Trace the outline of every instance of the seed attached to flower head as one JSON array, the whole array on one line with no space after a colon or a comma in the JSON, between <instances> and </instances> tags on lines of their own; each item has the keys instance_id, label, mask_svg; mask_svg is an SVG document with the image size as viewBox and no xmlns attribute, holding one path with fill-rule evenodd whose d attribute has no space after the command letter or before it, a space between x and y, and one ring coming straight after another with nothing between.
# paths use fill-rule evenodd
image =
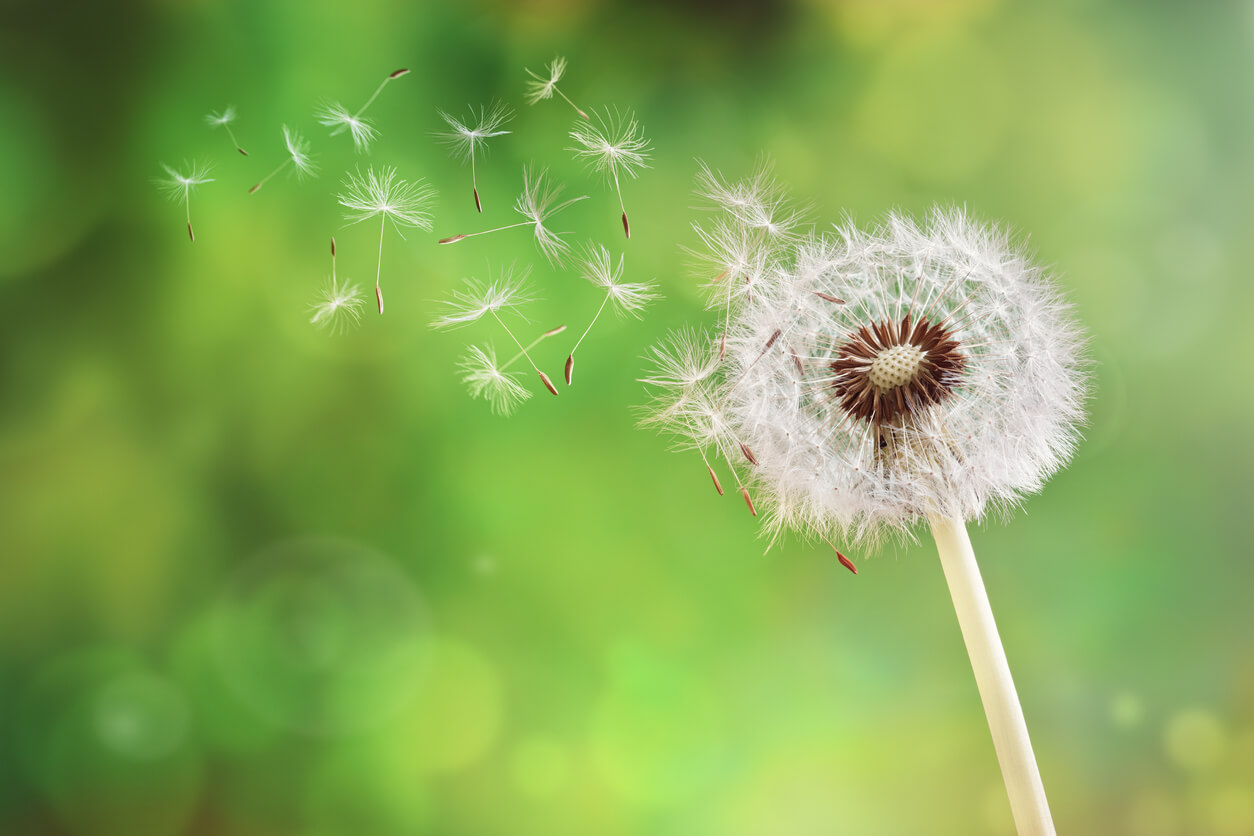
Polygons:
<instances>
[{"instance_id":1,"label":"seed attached to flower head","mask_svg":"<svg viewBox=\"0 0 1254 836\"><path fill-rule=\"evenodd\" d=\"M707 462L707 469L717 491L720 496L724 495L724 491L716 475L711 466Z\"/></svg>"},{"instance_id":2,"label":"seed attached to flower head","mask_svg":"<svg viewBox=\"0 0 1254 836\"><path fill-rule=\"evenodd\" d=\"M747 488L742 486L741 489L742 496L753 516L757 517L757 513Z\"/></svg>"},{"instance_id":3,"label":"seed attached to flower head","mask_svg":"<svg viewBox=\"0 0 1254 836\"><path fill-rule=\"evenodd\" d=\"M740 441L739 446L743 455L749 463L756 466L759 463L747 445Z\"/></svg>"}]
</instances>

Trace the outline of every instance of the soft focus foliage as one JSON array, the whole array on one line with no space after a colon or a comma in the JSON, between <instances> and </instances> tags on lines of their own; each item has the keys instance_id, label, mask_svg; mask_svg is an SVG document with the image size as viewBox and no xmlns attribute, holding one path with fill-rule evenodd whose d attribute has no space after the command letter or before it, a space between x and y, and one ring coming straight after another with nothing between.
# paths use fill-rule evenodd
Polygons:
<instances>
[{"instance_id":1,"label":"soft focus foliage","mask_svg":"<svg viewBox=\"0 0 1254 836\"><path fill-rule=\"evenodd\" d=\"M972 531L1060 832L1144 836L1233 836L1254 831L1254 662L1249 651L1251 413L1248 251L1254 159L1254 14L1246 4L869 0L704 3L505 2L345 4L124 2L14 5L0 30L0 694L0 833L33 836L540 834L547 836L791 836L1009 833L1009 809L935 551L926 544L862 556L854 578L821 546L786 538L764 556L759 526L732 490L718 497L698 457L636 428L649 347L686 322L718 335L701 288L723 269L694 261L697 158L734 179L752 175L762 154L820 233L946 203L1007 225L1057 278L1094 342L1092 418L1073 462L1012 521ZM506 370L535 395L504 419L467 392L459 359L491 342L506 362L516 349L490 316L449 333L425 327L466 278L531 267L524 341L567 323L531 353L553 379L601 300L573 265L553 267L535 247L532 225L439 247L436 236L507 225L526 165L586 199L543 221L562 241L604 243L631 281L658 280L660 300L635 319L602 320L579 349L579 374L553 398L521 360ZM432 232L386 233L387 312L336 336L309 323L335 234L339 274L363 283L376 272L381 220L346 227L334 193L358 162L437 189ZM647 128L653 156L629 189L633 237L623 240L615 194L567 150L574 111L558 97L526 107L527 83L557 54L569 59L558 89L583 107L631 110ZM446 113L495 101L517 112L478 173L485 212L477 213L463 168L434 137ZM371 103L369 159L315 120L320 102L357 104L397 66L412 69ZM191 197L195 234L152 181L185 159L214 166ZM308 139L321 179L281 175L252 197L247 190L286 159L282 124ZM243 155L203 117L231 102Z\"/></svg>"}]
</instances>

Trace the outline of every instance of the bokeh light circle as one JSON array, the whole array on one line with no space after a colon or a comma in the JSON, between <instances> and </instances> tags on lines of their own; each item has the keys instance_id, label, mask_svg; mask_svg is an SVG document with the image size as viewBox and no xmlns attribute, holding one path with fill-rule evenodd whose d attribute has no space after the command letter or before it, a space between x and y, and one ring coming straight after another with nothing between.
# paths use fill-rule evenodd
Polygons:
<instances>
[{"instance_id":1,"label":"bokeh light circle","mask_svg":"<svg viewBox=\"0 0 1254 836\"><path fill-rule=\"evenodd\" d=\"M189 721L187 705L180 693L164 679L150 674L137 673L121 677L105 686L93 700L92 709L93 724L101 744L120 756L134 760L153 760L163 758L176 750L183 743L188 731Z\"/></svg>"},{"instance_id":2,"label":"bokeh light circle","mask_svg":"<svg viewBox=\"0 0 1254 836\"><path fill-rule=\"evenodd\" d=\"M246 564L225 587L214 610L212 651L225 683L249 709L266 720L288 730L316 736L348 735L376 728L402 711L420 688L430 652L428 612L413 582L393 561L361 545L337 540L312 538L286 542L267 550Z\"/></svg>"}]
</instances>

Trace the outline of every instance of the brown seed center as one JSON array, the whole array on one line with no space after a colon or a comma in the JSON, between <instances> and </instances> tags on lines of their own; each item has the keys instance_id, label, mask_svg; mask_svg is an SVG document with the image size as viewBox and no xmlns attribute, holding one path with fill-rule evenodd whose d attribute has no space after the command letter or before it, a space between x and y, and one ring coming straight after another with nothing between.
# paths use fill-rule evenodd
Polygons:
<instances>
[{"instance_id":1,"label":"brown seed center","mask_svg":"<svg viewBox=\"0 0 1254 836\"><path fill-rule=\"evenodd\" d=\"M829 365L835 377L831 385L833 393L844 410L853 416L879 426L892 425L945 400L960 382L966 366L966 360L952 331L942 325L920 319L916 324L908 314L898 323L881 322L859 328L837 351L836 359Z\"/></svg>"}]
</instances>

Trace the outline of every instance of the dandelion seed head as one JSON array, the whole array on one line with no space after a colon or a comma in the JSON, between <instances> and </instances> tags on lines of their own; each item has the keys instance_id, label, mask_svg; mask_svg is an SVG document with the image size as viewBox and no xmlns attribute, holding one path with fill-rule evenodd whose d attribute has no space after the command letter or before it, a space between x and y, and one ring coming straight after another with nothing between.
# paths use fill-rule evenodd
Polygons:
<instances>
[{"instance_id":1,"label":"dandelion seed head","mask_svg":"<svg viewBox=\"0 0 1254 836\"><path fill-rule=\"evenodd\" d=\"M411 183L397 177L396 168L388 167L378 170L370 167L364 173L358 170L348 175L338 201L345 209L345 219L350 223L358 223L381 215L398 227L412 227L430 231L432 224L430 208L436 196L435 190L420 180Z\"/></svg>"},{"instance_id":2,"label":"dandelion seed head","mask_svg":"<svg viewBox=\"0 0 1254 836\"><path fill-rule=\"evenodd\" d=\"M210 112L205 118L206 123L212 127L221 127L229 124L236 119L237 114L234 106L228 106L220 113Z\"/></svg>"},{"instance_id":3,"label":"dandelion seed head","mask_svg":"<svg viewBox=\"0 0 1254 836\"><path fill-rule=\"evenodd\" d=\"M525 96L529 104L533 105L541 101L552 97L557 84L565 73L567 61L564 57L558 56L547 66L547 75L543 76L536 74L529 69L525 70L534 79L527 82L527 88Z\"/></svg>"},{"instance_id":4,"label":"dandelion seed head","mask_svg":"<svg viewBox=\"0 0 1254 836\"><path fill-rule=\"evenodd\" d=\"M565 186L549 183L547 170L542 169L537 173L532 167L526 167L523 174L523 189L515 203L515 210L532 222L537 244L551 264L559 265L570 250L569 244L546 226L546 220L574 203L584 200L588 196L580 196L558 203L557 200Z\"/></svg>"},{"instance_id":5,"label":"dandelion seed head","mask_svg":"<svg viewBox=\"0 0 1254 836\"><path fill-rule=\"evenodd\" d=\"M697 195L709 206L722 210L734 226L749 232L757 232L776 239L792 238L806 217L804 211L790 206L784 190L775 178L768 163L761 163L752 175L739 181L730 182L701 162L697 179Z\"/></svg>"},{"instance_id":6,"label":"dandelion seed head","mask_svg":"<svg viewBox=\"0 0 1254 836\"><path fill-rule=\"evenodd\" d=\"M339 103L331 103L318 109L316 116L319 123L325 126L333 128L330 135L334 136L348 130L353 140L355 149L359 152L367 150L370 144L377 136L377 130L366 120L354 115Z\"/></svg>"},{"instance_id":7,"label":"dandelion seed head","mask_svg":"<svg viewBox=\"0 0 1254 836\"><path fill-rule=\"evenodd\" d=\"M693 330L689 327L684 327L669 336L658 345L652 347L650 353L653 364L653 374L641 380L642 384L658 389L670 391L681 397L698 385L710 379L719 365L719 358L715 346L715 338L709 332Z\"/></svg>"},{"instance_id":8,"label":"dandelion seed head","mask_svg":"<svg viewBox=\"0 0 1254 836\"><path fill-rule=\"evenodd\" d=\"M580 120L569 134L576 146L569 149L575 153L577 158L582 158L596 171L605 173L614 178L624 174L635 177L641 168L647 167L647 161L650 157L650 144L633 114L607 110L594 114L593 120Z\"/></svg>"},{"instance_id":9,"label":"dandelion seed head","mask_svg":"<svg viewBox=\"0 0 1254 836\"><path fill-rule=\"evenodd\" d=\"M621 312L637 316L644 307L658 298L655 286L645 283L635 283L623 282L624 260L623 255L615 262L607 248L598 244L589 244L581 266L581 275L594 285L605 290L617 309Z\"/></svg>"},{"instance_id":10,"label":"dandelion seed head","mask_svg":"<svg viewBox=\"0 0 1254 836\"><path fill-rule=\"evenodd\" d=\"M282 131L286 148L297 171L298 177L306 175L315 176L317 171L317 167L310 153L310 143L296 132L283 124Z\"/></svg>"},{"instance_id":11,"label":"dandelion seed head","mask_svg":"<svg viewBox=\"0 0 1254 836\"><path fill-rule=\"evenodd\" d=\"M208 176L212 170L208 164L193 161L183 165L183 173L166 164L162 164L162 168L166 171L167 176L157 180L157 184L174 201L185 201L191 190L200 185L215 181Z\"/></svg>"},{"instance_id":12,"label":"dandelion seed head","mask_svg":"<svg viewBox=\"0 0 1254 836\"><path fill-rule=\"evenodd\" d=\"M931 514L973 520L1015 506L1068 460L1078 440L1086 383L1083 338L1053 283L999 228L973 221L964 210L937 208L921 223L896 213L871 232L843 222L832 234L783 237L764 234L752 239L749 261L764 264L753 294L738 296L728 314L725 351L716 352L711 372L708 348L689 335L655 350L656 372L645 382L660 392L651 418L701 449L752 449L754 465L745 465L746 481L768 508L769 532L792 529L828 537L870 540L891 532L907 534L915 522ZM730 196L759 201L763 184L734 186L717 180L721 208L732 206Z\"/></svg>"},{"instance_id":13,"label":"dandelion seed head","mask_svg":"<svg viewBox=\"0 0 1254 836\"><path fill-rule=\"evenodd\" d=\"M450 127L449 131L435 134L441 141L450 146L459 158L468 159L478 151L487 151L487 139L511 133L501 129L513 116L512 111L502 103L495 103L489 106L482 106L476 111L475 107L470 108L468 119L461 120L443 111L438 111L441 117Z\"/></svg>"},{"instance_id":14,"label":"dandelion seed head","mask_svg":"<svg viewBox=\"0 0 1254 836\"><path fill-rule=\"evenodd\" d=\"M459 361L458 367L462 374L462 382L467 386L472 397L482 397L488 400L493 412L503 416L508 415L521 403L531 397L532 393L519 383L516 376L504 372L491 345L482 349L476 346L470 346L467 355Z\"/></svg>"},{"instance_id":15,"label":"dandelion seed head","mask_svg":"<svg viewBox=\"0 0 1254 836\"><path fill-rule=\"evenodd\" d=\"M498 277L486 282L473 278L467 279L464 289L455 291L452 299L446 303L447 311L431 323L433 327L440 328L455 327L473 322L487 315L514 308L533 300L526 285L527 271L516 271L512 266L501 271Z\"/></svg>"},{"instance_id":16,"label":"dandelion seed head","mask_svg":"<svg viewBox=\"0 0 1254 836\"><path fill-rule=\"evenodd\" d=\"M365 300L359 286L332 278L320 293L316 301L310 308L310 323L318 327L336 333L342 333L350 327L359 323Z\"/></svg>"}]
</instances>

